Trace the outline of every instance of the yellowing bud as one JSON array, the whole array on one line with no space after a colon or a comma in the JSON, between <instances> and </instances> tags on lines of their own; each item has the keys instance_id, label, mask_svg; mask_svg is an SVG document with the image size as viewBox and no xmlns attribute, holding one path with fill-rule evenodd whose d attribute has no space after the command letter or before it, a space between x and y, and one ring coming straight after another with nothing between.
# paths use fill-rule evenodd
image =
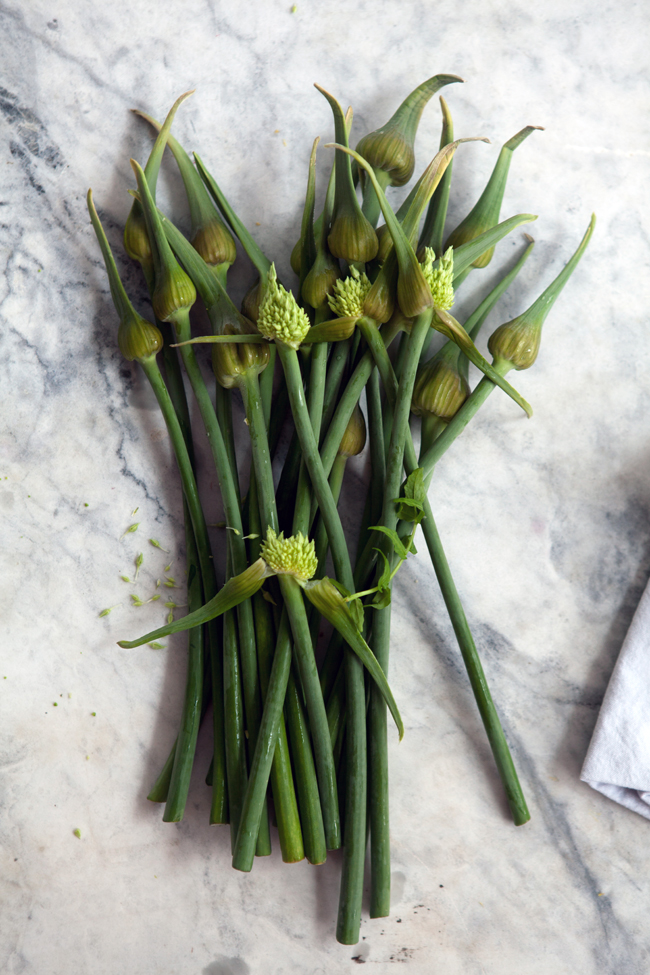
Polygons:
<instances>
[{"instance_id":1,"label":"yellowing bud","mask_svg":"<svg viewBox=\"0 0 650 975\"><path fill-rule=\"evenodd\" d=\"M269 349L268 344L259 342L255 343L217 343L212 346L212 365L215 376L220 385L225 388L231 388L240 385L244 376L248 374L259 375L267 366L269 359ZM242 329L230 325L226 327L226 334L246 334ZM255 331L254 326L249 322L251 333Z\"/></svg>"},{"instance_id":2,"label":"yellowing bud","mask_svg":"<svg viewBox=\"0 0 650 975\"><path fill-rule=\"evenodd\" d=\"M415 163L415 156L413 147L398 128L390 124L363 137L357 145L356 150L372 165L375 170L382 170L389 175L391 184L395 186L401 186L407 183L413 174Z\"/></svg>"},{"instance_id":3,"label":"yellowing bud","mask_svg":"<svg viewBox=\"0 0 650 975\"><path fill-rule=\"evenodd\" d=\"M364 416L358 404L357 404L351 416L344 433L338 451L339 455L347 457L358 455L364 448L366 441L366 425Z\"/></svg>"},{"instance_id":4,"label":"yellowing bud","mask_svg":"<svg viewBox=\"0 0 650 975\"><path fill-rule=\"evenodd\" d=\"M199 228L192 239L191 244L207 264L214 266L225 264L232 265L236 258L236 245L230 232L219 219L214 219Z\"/></svg>"},{"instance_id":5,"label":"yellowing bud","mask_svg":"<svg viewBox=\"0 0 650 975\"><path fill-rule=\"evenodd\" d=\"M123 356L129 361L145 359L158 353L163 347L163 339L160 330L154 325L134 312L133 314L121 321L118 330L118 345Z\"/></svg>"},{"instance_id":6,"label":"yellowing bud","mask_svg":"<svg viewBox=\"0 0 650 975\"><path fill-rule=\"evenodd\" d=\"M531 322L525 314L498 327L490 337L488 343L488 348L495 362L509 362L514 369L523 370L532 366L536 359L539 351L542 330L540 322Z\"/></svg>"},{"instance_id":7,"label":"yellowing bud","mask_svg":"<svg viewBox=\"0 0 650 975\"><path fill-rule=\"evenodd\" d=\"M345 260L350 263L366 263L374 259L378 250L378 239L374 229L359 208L355 209L345 207L340 210L335 217L328 236L328 245L331 252L334 256Z\"/></svg>"},{"instance_id":8,"label":"yellowing bud","mask_svg":"<svg viewBox=\"0 0 650 975\"><path fill-rule=\"evenodd\" d=\"M190 309L196 300L196 291L194 285L188 275L175 261L173 265L166 264L162 266L161 272L156 278L155 286L152 298L152 304L157 318L162 321L172 321L177 312Z\"/></svg>"},{"instance_id":9,"label":"yellowing bud","mask_svg":"<svg viewBox=\"0 0 650 975\"><path fill-rule=\"evenodd\" d=\"M335 284L340 279L340 269L338 264L329 253L319 250L314 265L306 276L301 289L302 298L313 308L317 309L323 306L332 292Z\"/></svg>"},{"instance_id":10,"label":"yellowing bud","mask_svg":"<svg viewBox=\"0 0 650 975\"><path fill-rule=\"evenodd\" d=\"M252 322L256 324L259 316L259 311L263 295L261 280L259 278L256 283L249 289L242 300L241 309L243 315Z\"/></svg>"},{"instance_id":11,"label":"yellowing bud","mask_svg":"<svg viewBox=\"0 0 650 975\"><path fill-rule=\"evenodd\" d=\"M318 565L314 541L309 539L299 532L295 535L285 539L283 531L277 536L273 529L269 528L265 542L261 545L261 556L272 571L278 574L289 574L301 582L307 582L315 573Z\"/></svg>"},{"instance_id":12,"label":"yellowing bud","mask_svg":"<svg viewBox=\"0 0 650 975\"><path fill-rule=\"evenodd\" d=\"M153 267L153 258L151 246L147 232L145 218L140 201L134 201L125 225L124 234L124 246L127 253L132 259L137 261L144 266Z\"/></svg>"},{"instance_id":13,"label":"yellowing bud","mask_svg":"<svg viewBox=\"0 0 650 975\"><path fill-rule=\"evenodd\" d=\"M416 415L432 414L445 420L451 419L461 407L469 395L470 391L468 383L457 369L455 361L448 361L445 357L430 360L419 370L414 388L411 406L411 411Z\"/></svg>"},{"instance_id":14,"label":"yellowing bud","mask_svg":"<svg viewBox=\"0 0 650 975\"><path fill-rule=\"evenodd\" d=\"M387 322L392 316L395 305L395 298L398 269L397 260L394 251L389 258L381 268L364 301L363 310L364 315L373 319L379 323Z\"/></svg>"}]
</instances>

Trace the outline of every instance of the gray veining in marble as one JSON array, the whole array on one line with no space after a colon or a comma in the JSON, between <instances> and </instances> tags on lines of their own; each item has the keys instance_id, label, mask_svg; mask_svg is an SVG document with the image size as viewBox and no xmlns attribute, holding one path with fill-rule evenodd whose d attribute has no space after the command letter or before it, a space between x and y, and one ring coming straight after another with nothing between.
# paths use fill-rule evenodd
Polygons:
<instances>
[{"instance_id":1,"label":"gray veining in marble","mask_svg":"<svg viewBox=\"0 0 650 975\"><path fill-rule=\"evenodd\" d=\"M22 975L334 975L373 963L373 971L483 975L643 975L650 970L648 824L577 781L612 664L650 569L649 267L648 9L640 4L602 5L576 0L544 2L310 2L181 0L93 5L73 0L1 2L0 358L0 558L1 562L0 739L0 970ZM588 252L548 320L538 362L513 380L536 410L528 423L506 397L494 395L439 467L430 496L531 807L532 821L518 830L512 826L425 550L403 568L396 589L391 681L407 727L403 743L391 737L393 912L389 919L363 921L360 945L346 948L333 940L341 857L319 867L282 865L277 851L246 877L231 870L227 831L208 827L209 797L199 771L208 766L209 740L202 732L186 818L173 826L144 798L174 738L186 669L183 638L170 638L167 650L121 651L115 641L159 624L162 612L155 603L132 609L120 574L132 575L137 552L146 552L138 592L147 595L169 561L183 578L181 493L163 425L141 373L120 358L107 284L84 204L89 185L116 249L133 185L129 156L144 160L152 140L132 106L162 117L180 91L198 89L176 117L175 133L213 169L238 212L288 281L312 139L332 137L331 115L314 81L354 106L356 137L384 122L409 90L435 72L459 73L466 81L445 91L459 136L487 135L493 143L462 146L456 157L449 228L465 214L480 192L502 143L525 124L545 125L516 151L502 213L537 212L535 253L490 320L492 326L519 313L561 269L596 210L599 222ZM416 149L421 167L438 149L439 117L434 99L425 112ZM185 221L179 178L167 160L158 190L163 207ZM492 268L470 278L455 307L461 319L494 276ZM202 484L210 523L219 519L216 483L202 442ZM128 290L145 309L145 293L134 267L119 258ZM238 296L253 278L243 259L230 274ZM506 264L522 241L517 233L496 254ZM320 199L330 150L319 150ZM169 555L148 546L147 537L158 538ZM119 537L136 520L140 531Z\"/></svg>"}]
</instances>

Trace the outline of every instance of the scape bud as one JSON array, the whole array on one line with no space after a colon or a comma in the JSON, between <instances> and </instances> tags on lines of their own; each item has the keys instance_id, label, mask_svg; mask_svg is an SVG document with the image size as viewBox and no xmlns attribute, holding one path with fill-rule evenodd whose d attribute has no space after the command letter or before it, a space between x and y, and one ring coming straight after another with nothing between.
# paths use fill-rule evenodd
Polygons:
<instances>
[{"instance_id":1,"label":"scape bud","mask_svg":"<svg viewBox=\"0 0 650 975\"><path fill-rule=\"evenodd\" d=\"M339 455L346 457L356 456L364 449L366 441L366 425L364 416L358 404L357 403L348 423L340 443L338 451Z\"/></svg>"},{"instance_id":2,"label":"scape bud","mask_svg":"<svg viewBox=\"0 0 650 975\"><path fill-rule=\"evenodd\" d=\"M474 239L499 223L500 212L506 186L510 164L514 150L536 129L543 129L539 126L527 126L504 144L489 180L481 196L471 211L449 236L446 242L446 249L451 245L455 248ZM492 259L494 247L487 250L474 261L472 266L476 268L486 267Z\"/></svg>"},{"instance_id":3,"label":"scape bud","mask_svg":"<svg viewBox=\"0 0 650 975\"><path fill-rule=\"evenodd\" d=\"M302 297L312 308L317 309L324 305L333 291L335 284L340 278L340 269L337 262L327 250L318 249L315 262L311 269L304 279L301 290Z\"/></svg>"},{"instance_id":4,"label":"scape bud","mask_svg":"<svg viewBox=\"0 0 650 975\"><path fill-rule=\"evenodd\" d=\"M463 404L469 395L469 385L456 366L457 355L452 351L451 355L432 359L420 368L415 384L410 411L419 417L429 413L447 421L452 418Z\"/></svg>"},{"instance_id":5,"label":"scape bud","mask_svg":"<svg viewBox=\"0 0 650 975\"><path fill-rule=\"evenodd\" d=\"M166 264L162 266L161 273L156 276L155 288L152 297L152 304L157 318L162 321L173 321L177 313L181 311L188 311L196 300L196 290L191 280L184 270L175 261L173 265Z\"/></svg>"},{"instance_id":6,"label":"scape bud","mask_svg":"<svg viewBox=\"0 0 650 975\"><path fill-rule=\"evenodd\" d=\"M224 264L232 265L236 258L236 246L232 235L220 219L216 218L200 226L196 231L191 241L192 245L207 264L213 266Z\"/></svg>"},{"instance_id":7,"label":"scape bud","mask_svg":"<svg viewBox=\"0 0 650 975\"><path fill-rule=\"evenodd\" d=\"M157 354L163 348L163 340L161 332L157 327L135 313L127 319L122 320L118 329L118 346L123 356L129 361L145 359Z\"/></svg>"},{"instance_id":8,"label":"scape bud","mask_svg":"<svg viewBox=\"0 0 650 975\"><path fill-rule=\"evenodd\" d=\"M401 186L408 182L413 174L415 164L414 143L418 125L425 106L434 93L447 84L463 80L456 75L437 75L427 80L410 93L394 114L384 126L363 137L356 147L356 151L368 161L375 171L385 172L391 185Z\"/></svg>"},{"instance_id":9,"label":"scape bud","mask_svg":"<svg viewBox=\"0 0 650 975\"><path fill-rule=\"evenodd\" d=\"M129 257L149 269L153 269L153 259L151 246L148 235L144 215L141 204L135 200L125 224L124 235L124 246Z\"/></svg>"},{"instance_id":10,"label":"scape bud","mask_svg":"<svg viewBox=\"0 0 650 975\"><path fill-rule=\"evenodd\" d=\"M259 375L267 366L269 359L269 349L268 344L259 342L255 343L215 343L212 347L212 365L215 376L220 385L226 389L239 386L246 375ZM228 325L226 329L226 334L245 334L243 329ZM256 331L250 322L250 332Z\"/></svg>"},{"instance_id":11,"label":"scape bud","mask_svg":"<svg viewBox=\"0 0 650 975\"><path fill-rule=\"evenodd\" d=\"M241 307L242 314L253 323L257 323L260 307L263 297L263 289L261 280L259 278L256 283L247 291L242 300Z\"/></svg>"},{"instance_id":12,"label":"scape bud","mask_svg":"<svg viewBox=\"0 0 650 975\"><path fill-rule=\"evenodd\" d=\"M328 238L328 245L331 252L334 256L345 260L349 263L366 263L372 260L376 256L378 248L378 239L374 229L359 208L345 207L338 210L334 217Z\"/></svg>"}]
</instances>

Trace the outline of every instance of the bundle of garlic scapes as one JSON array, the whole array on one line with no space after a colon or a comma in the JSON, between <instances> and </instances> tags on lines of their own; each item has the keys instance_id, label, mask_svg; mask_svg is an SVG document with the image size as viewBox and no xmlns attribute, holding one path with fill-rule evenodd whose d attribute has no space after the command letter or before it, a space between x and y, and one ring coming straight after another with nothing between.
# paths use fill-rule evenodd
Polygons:
<instances>
[{"instance_id":1,"label":"bundle of garlic scapes","mask_svg":"<svg viewBox=\"0 0 650 975\"><path fill-rule=\"evenodd\" d=\"M389 915L390 895L387 734L389 710L401 739L403 722L388 681L392 580L413 549L419 525L447 608L516 826L529 820L528 809L440 539L427 495L435 466L496 386L530 416L532 409L504 377L535 362L544 320L587 246L595 220L565 268L525 312L492 333L488 345L493 361L489 364L475 346L478 330L533 250L531 237L517 261L462 325L450 314L456 290L473 270L487 266L500 239L536 217L524 213L499 221L512 152L538 127L527 126L505 143L481 198L460 225L444 239L454 153L466 139L454 140L451 115L443 97L441 148L395 213L384 190L406 184L415 172L414 139L424 107L436 91L461 78L439 74L413 90L386 124L349 149L351 114L320 87L334 114L333 164L322 213L314 220L316 140L311 154L301 232L290 261L299 281L294 294L279 282L274 265L242 224L198 154L192 161L170 132L173 118L186 93L177 100L163 124L142 114L159 133L145 167L131 160L138 186L124 232L126 252L141 265L151 297L154 323L139 315L126 294L89 190L88 209L100 244L119 321L118 344L125 358L140 363L162 410L180 471L186 524L189 614L120 647L133 648L178 631L188 630L188 677L178 736L149 798L165 804L164 821L179 821L183 816L200 722L211 710L215 751L207 778L212 790L210 823L230 823L234 868L250 872L255 857L271 853L271 802L283 860L323 863L329 850L344 849L337 937L344 945L358 942L367 840L370 844L371 918ZM195 397L217 470L225 518L226 578L218 581L196 479L190 419L180 361ZM348 459L362 450L369 439L370 475L354 563L350 556L337 505ZM156 181L166 145L173 154L185 184L191 222L189 241L155 205ZM245 497L238 476L231 396L242 395L253 454ZM236 237L259 276L239 310L229 297L227 275L236 255ZM199 293L214 334L192 339L190 312ZM273 461L287 413L293 431L277 486L273 477ZM207 389L197 358L196 344L210 344L217 393ZM411 412L422 419L419 454L408 423ZM327 648L317 646L323 616L333 627ZM467 381L470 361L484 374L472 392ZM438 332L446 339L433 355L430 346ZM325 574L329 556L335 575Z\"/></svg>"}]
</instances>

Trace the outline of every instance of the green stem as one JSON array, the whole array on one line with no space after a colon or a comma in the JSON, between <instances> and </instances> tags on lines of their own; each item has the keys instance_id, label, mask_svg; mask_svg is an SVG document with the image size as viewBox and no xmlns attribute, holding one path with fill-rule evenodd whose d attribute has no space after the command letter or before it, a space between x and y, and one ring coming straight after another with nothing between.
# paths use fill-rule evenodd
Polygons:
<instances>
[{"instance_id":1,"label":"green stem","mask_svg":"<svg viewBox=\"0 0 650 975\"><path fill-rule=\"evenodd\" d=\"M230 539L233 575L240 575L247 567L247 561L239 497L227 446L191 344L181 346L181 354L202 418L215 463L221 491L227 525L234 530ZM246 723L251 751L255 746L261 715L261 699L257 666L253 613L251 601L240 602L237 614ZM189 318L187 314L177 317L176 328L180 340L184 341L190 338Z\"/></svg>"},{"instance_id":2,"label":"green stem","mask_svg":"<svg viewBox=\"0 0 650 975\"><path fill-rule=\"evenodd\" d=\"M346 707L346 745L344 851L336 934L337 942L344 944L356 944L359 938L366 842L367 775L366 708L363 666L353 652L347 649L344 656Z\"/></svg>"},{"instance_id":3,"label":"green stem","mask_svg":"<svg viewBox=\"0 0 650 975\"><path fill-rule=\"evenodd\" d=\"M325 707L320 687L303 596L298 582L291 575L281 574L278 578L290 622L293 638L295 660L299 671L311 730L313 748L319 787L326 841L328 849L338 849L341 843L336 778Z\"/></svg>"},{"instance_id":4,"label":"green stem","mask_svg":"<svg viewBox=\"0 0 650 975\"><path fill-rule=\"evenodd\" d=\"M280 726L291 662L291 639L287 615L283 613L278 636L258 738L250 770L248 787L246 792L233 859L233 867L248 873L252 868L260 821L264 805L267 787Z\"/></svg>"},{"instance_id":5,"label":"green stem","mask_svg":"<svg viewBox=\"0 0 650 975\"><path fill-rule=\"evenodd\" d=\"M188 667L184 702L163 821L176 822L182 820L188 793L198 734L201 718L204 670L203 627L199 626L190 631L188 641ZM188 609L191 613L203 604L203 594L196 545L188 511L185 529L188 576Z\"/></svg>"},{"instance_id":6,"label":"green stem","mask_svg":"<svg viewBox=\"0 0 650 975\"><path fill-rule=\"evenodd\" d=\"M226 765L227 769L232 851L234 850L243 800L247 784L246 745L240 669L235 618L234 611L230 610L223 616L223 659L224 706L226 737Z\"/></svg>"},{"instance_id":7,"label":"green stem","mask_svg":"<svg viewBox=\"0 0 650 975\"><path fill-rule=\"evenodd\" d=\"M217 593L217 583L205 519L200 503L196 483L187 449L176 413L154 357L140 361L158 402L170 436L181 478L184 493L189 509L196 541L205 597L209 601ZM225 746L223 738L223 712L220 703L222 699L222 684L219 665L213 667L213 706L215 710L215 751L213 792L220 822L227 822L227 806L225 758ZM219 644L215 622L211 621L207 628L212 655L217 658Z\"/></svg>"},{"instance_id":8,"label":"green stem","mask_svg":"<svg viewBox=\"0 0 650 975\"><path fill-rule=\"evenodd\" d=\"M371 744L369 752L371 859L371 917L387 916L390 911L390 848L388 794L387 720L385 702L372 686L370 690L369 735ZM409 432L408 424L413 388L422 348L431 324L432 312L428 311L415 318L408 340L401 377L396 394L391 435L388 449L381 524L393 531L397 526L397 511L394 499L399 495L404 459L404 448ZM388 672L390 636L390 605L374 613L371 647L384 672ZM387 359L383 343L375 342L372 348L381 344Z\"/></svg>"},{"instance_id":9,"label":"green stem","mask_svg":"<svg viewBox=\"0 0 650 975\"><path fill-rule=\"evenodd\" d=\"M243 389L245 406L250 436L261 518L261 535L265 539L269 527L278 532L278 522L271 460L269 451L267 431L258 377L249 370L243 378Z\"/></svg>"},{"instance_id":10,"label":"green stem","mask_svg":"<svg viewBox=\"0 0 650 975\"><path fill-rule=\"evenodd\" d=\"M283 862L296 862L304 859L305 853L292 772L285 722L281 715L278 736L270 778ZM270 604L264 599L262 592L257 592L253 598L260 680L263 702L266 698L276 643ZM261 536L261 530L256 479L253 471L249 490L250 508L250 531ZM259 557L259 539L252 539L251 544L251 556Z\"/></svg>"},{"instance_id":11,"label":"green stem","mask_svg":"<svg viewBox=\"0 0 650 975\"><path fill-rule=\"evenodd\" d=\"M430 506L427 500L425 504L425 517L421 525L440 587L459 645L477 704L504 789L515 825L521 825L529 820L530 816L517 774L487 682L441 542Z\"/></svg>"},{"instance_id":12,"label":"green stem","mask_svg":"<svg viewBox=\"0 0 650 975\"><path fill-rule=\"evenodd\" d=\"M312 485L327 530L337 577L352 592L353 578L347 545L336 505L333 498L318 450L305 400L299 363L296 352L288 346L278 342L278 352L285 374L292 412L301 447Z\"/></svg>"},{"instance_id":13,"label":"green stem","mask_svg":"<svg viewBox=\"0 0 650 975\"><path fill-rule=\"evenodd\" d=\"M337 939L346 944L358 942L362 895L365 852L366 804L366 741L364 673L363 666L354 653L348 648L345 654L346 678L346 698L348 707L347 734L346 836L337 928ZM284 370L293 416L311 481L326 528L337 576L346 588L353 592L354 582L346 543L339 516L320 457L305 402L299 364L295 351L281 343L277 343L279 356ZM345 425L337 443L337 449L344 431Z\"/></svg>"}]
</instances>

